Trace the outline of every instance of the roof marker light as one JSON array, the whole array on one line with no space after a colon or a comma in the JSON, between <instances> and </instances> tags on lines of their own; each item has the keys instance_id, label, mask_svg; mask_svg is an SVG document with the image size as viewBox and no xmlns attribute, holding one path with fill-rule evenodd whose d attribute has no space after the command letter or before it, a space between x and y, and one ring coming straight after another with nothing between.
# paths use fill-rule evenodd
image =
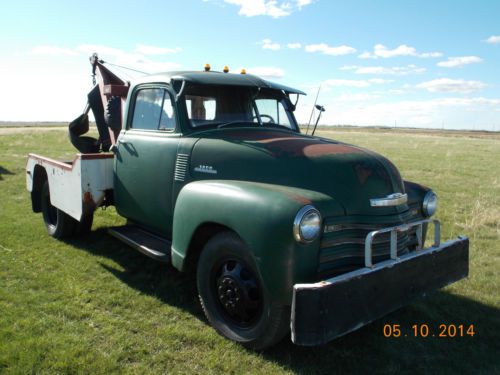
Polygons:
<instances>
[{"instance_id":1,"label":"roof marker light","mask_svg":"<svg viewBox=\"0 0 500 375\"><path fill-rule=\"evenodd\" d=\"M228 73L229 71L229 70L228 66L224 66L223 71L224 73Z\"/></svg>"},{"instance_id":2,"label":"roof marker light","mask_svg":"<svg viewBox=\"0 0 500 375\"><path fill-rule=\"evenodd\" d=\"M246 74L246 70L244 68L242 69L241 70L241 74Z\"/></svg>"},{"instance_id":3,"label":"roof marker light","mask_svg":"<svg viewBox=\"0 0 500 375\"><path fill-rule=\"evenodd\" d=\"M205 64L204 69L204 71L208 72L208 70L209 72L211 68L210 64L206 63L208 64Z\"/></svg>"}]
</instances>

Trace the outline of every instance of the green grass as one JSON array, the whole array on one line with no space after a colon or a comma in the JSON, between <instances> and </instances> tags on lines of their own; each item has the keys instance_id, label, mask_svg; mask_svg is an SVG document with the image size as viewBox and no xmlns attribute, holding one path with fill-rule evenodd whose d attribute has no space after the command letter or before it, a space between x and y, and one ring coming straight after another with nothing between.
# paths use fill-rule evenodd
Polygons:
<instances>
[{"instance_id":1,"label":"green grass","mask_svg":"<svg viewBox=\"0 0 500 375\"><path fill-rule=\"evenodd\" d=\"M463 233L471 237L470 277L414 303L360 330L321 347L309 348L295 346L287 339L264 354L249 351L218 336L207 323L197 302L194 279L131 250L106 234L105 227L123 223L112 208L96 213L92 234L84 239L62 242L51 239L46 233L40 214L33 214L25 184L26 153L33 152L70 160L74 153L63 130L27 131L12 134L0 133L0 373L266 373L424 373L499 373L500 300L499 296L500 184L500 140L486 137L472 138L464 134L438 133L431 135L385 130L348 130L319 131L323 135L367 147L388 156L399 168L404 178L433 187L440 197L438 216L442 221L444 239ZM459 338L384 338L382 331L385 323L398 324L409 334L412 323L426 323L435 331L440 323L475 325L476 336Z\"/></svg>"}]
</instances>

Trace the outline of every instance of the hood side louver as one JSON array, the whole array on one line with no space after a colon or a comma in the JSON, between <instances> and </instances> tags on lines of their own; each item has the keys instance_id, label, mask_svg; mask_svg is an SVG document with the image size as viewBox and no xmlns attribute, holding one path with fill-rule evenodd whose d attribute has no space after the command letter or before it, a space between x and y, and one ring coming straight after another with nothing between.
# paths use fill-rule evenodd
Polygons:
<instances>
[{"instance_id":1,"label":"hood side louver","mask_svg":"<svg viewBox=\"0 0 500 375\"><path fill-rule=\"evenodd\" d=\"M175 165L174 178L175 181L179 181L181 182L185 181L188 166L189 156L188 154L182 154L178 153L177 156Z\"/></svg>"}]
</instances>

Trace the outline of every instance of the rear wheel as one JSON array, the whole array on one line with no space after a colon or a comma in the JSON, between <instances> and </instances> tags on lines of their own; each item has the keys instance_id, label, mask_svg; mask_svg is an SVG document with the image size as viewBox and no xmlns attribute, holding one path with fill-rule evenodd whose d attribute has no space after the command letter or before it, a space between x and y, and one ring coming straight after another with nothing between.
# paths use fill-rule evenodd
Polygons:
<instances>
[{"instance_id":1,"label":"rear wheel","mask_svg":"<svg viewBox=\"0 0 500 375\"><path fill-rule=\"evenodd\" d=\"M49 186L48 181L45 181L41 193L41 205L43 218L48 234L55 238L63 238L73 235L77 222L77 221L51 204Z\"/></svg>"},{"instance_id":2,"label":"rear wheel","mask_svg":"<svg viewBox=\"0 0 500 375\"><path fill-rule=\"evenodd\" d=\"M197 283L200 300L206 316L211 324L220 334L249 348L257 350L266 348L276 343L283 338L289 328L289 309L285 306L274 303L267 294L250 253L240 238L234 232L222 232L211 239L204 248L199 259L197 271Z\"/></svg>"}]
</instances>

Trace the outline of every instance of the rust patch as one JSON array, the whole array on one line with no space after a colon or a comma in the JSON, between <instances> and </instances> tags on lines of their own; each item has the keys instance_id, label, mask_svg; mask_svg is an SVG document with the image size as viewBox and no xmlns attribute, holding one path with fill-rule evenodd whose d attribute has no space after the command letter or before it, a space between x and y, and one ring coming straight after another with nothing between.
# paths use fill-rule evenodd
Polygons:
<instances>
[{"instance_id":1,"label":"rust patch","mask_svg":"<svg viewBox=\"0 0 500 375\"><path fill-rule=\"evenodd\" d=\"M289 193L286 193L287 196L295 201L304 205L312 204L312 202L308 199L300 195L288 192Z\"/></svg>"},{"instance_id":2,"label":"rust patch","mask_svg":"<svg viewBox=\"0 0 500 375\"><path fill-rule=\"evenodd\" d=\"M85 204L94 203L93 198L90 192L84 192L83 197L83 203Z\"/></svg>"},{"instance_id":3,"label":"rust patch","mask_svg":"<svg viewBox=\"0 0 500 375\"><path fill-rule=\"evenodd\" d=\"M83 195L82 199L83 205L82 204L83 213L86 214L92 213L95 209L96 208L96 204L94 201L92 196L90 192L84 192Z\"/></svg>"},{"instance_id":4,"label":"rust patch","mask_svg":"<svg viewBox=\"0 0 500 375\"><path fill-rule=\"evenodd\" d=\"M110 159L114 158L114 154L110 153L93 153L89 154L80 154L76 157L78 157L83 160L105 159Z\"/></svg>"},{"instance_id":5,"label":"rust patch","mask_svg":"<svg viewBox=\"0 0 500 375\"><path fill-rule=\"evenodd\" d=\"M289 198L299 203L304 204L302 205L312 204L311 200L301 195L291 192L287 189L285 188L281 188L278 186L273 186L272 189L273 190L284 194Z\"/></svg>"},{"instance_id":6,"label":"rust patch","mask_svg":"<svg viewBox=\"0 0 500 375\"><path fill-rule=\"evenodd\" d=\"M359 150L350 146L345 145L341 144L327 143L317 143L315 144L309 145L304 148L304 155L306 156L313 157L327 155L350 154L359 154L360 152Z\"/></svg>"},{"instance_id":7,"label":"rust patch","mask_svg":"<svg viewBox=\"0 0 500 375\"><path fill-rule=\"evenodd\" d=\"M246 143L253 146L260 147L271 153L275 157L299 157L303 156L310 157L318 157L327 155L350 154L358 154L363 153L359 149L348 145L308 138L299 135L295 136L289 136L276 132L237 131L225 133L226 139L240 140L242 143Z\"/></svg>"}]
</instances>

